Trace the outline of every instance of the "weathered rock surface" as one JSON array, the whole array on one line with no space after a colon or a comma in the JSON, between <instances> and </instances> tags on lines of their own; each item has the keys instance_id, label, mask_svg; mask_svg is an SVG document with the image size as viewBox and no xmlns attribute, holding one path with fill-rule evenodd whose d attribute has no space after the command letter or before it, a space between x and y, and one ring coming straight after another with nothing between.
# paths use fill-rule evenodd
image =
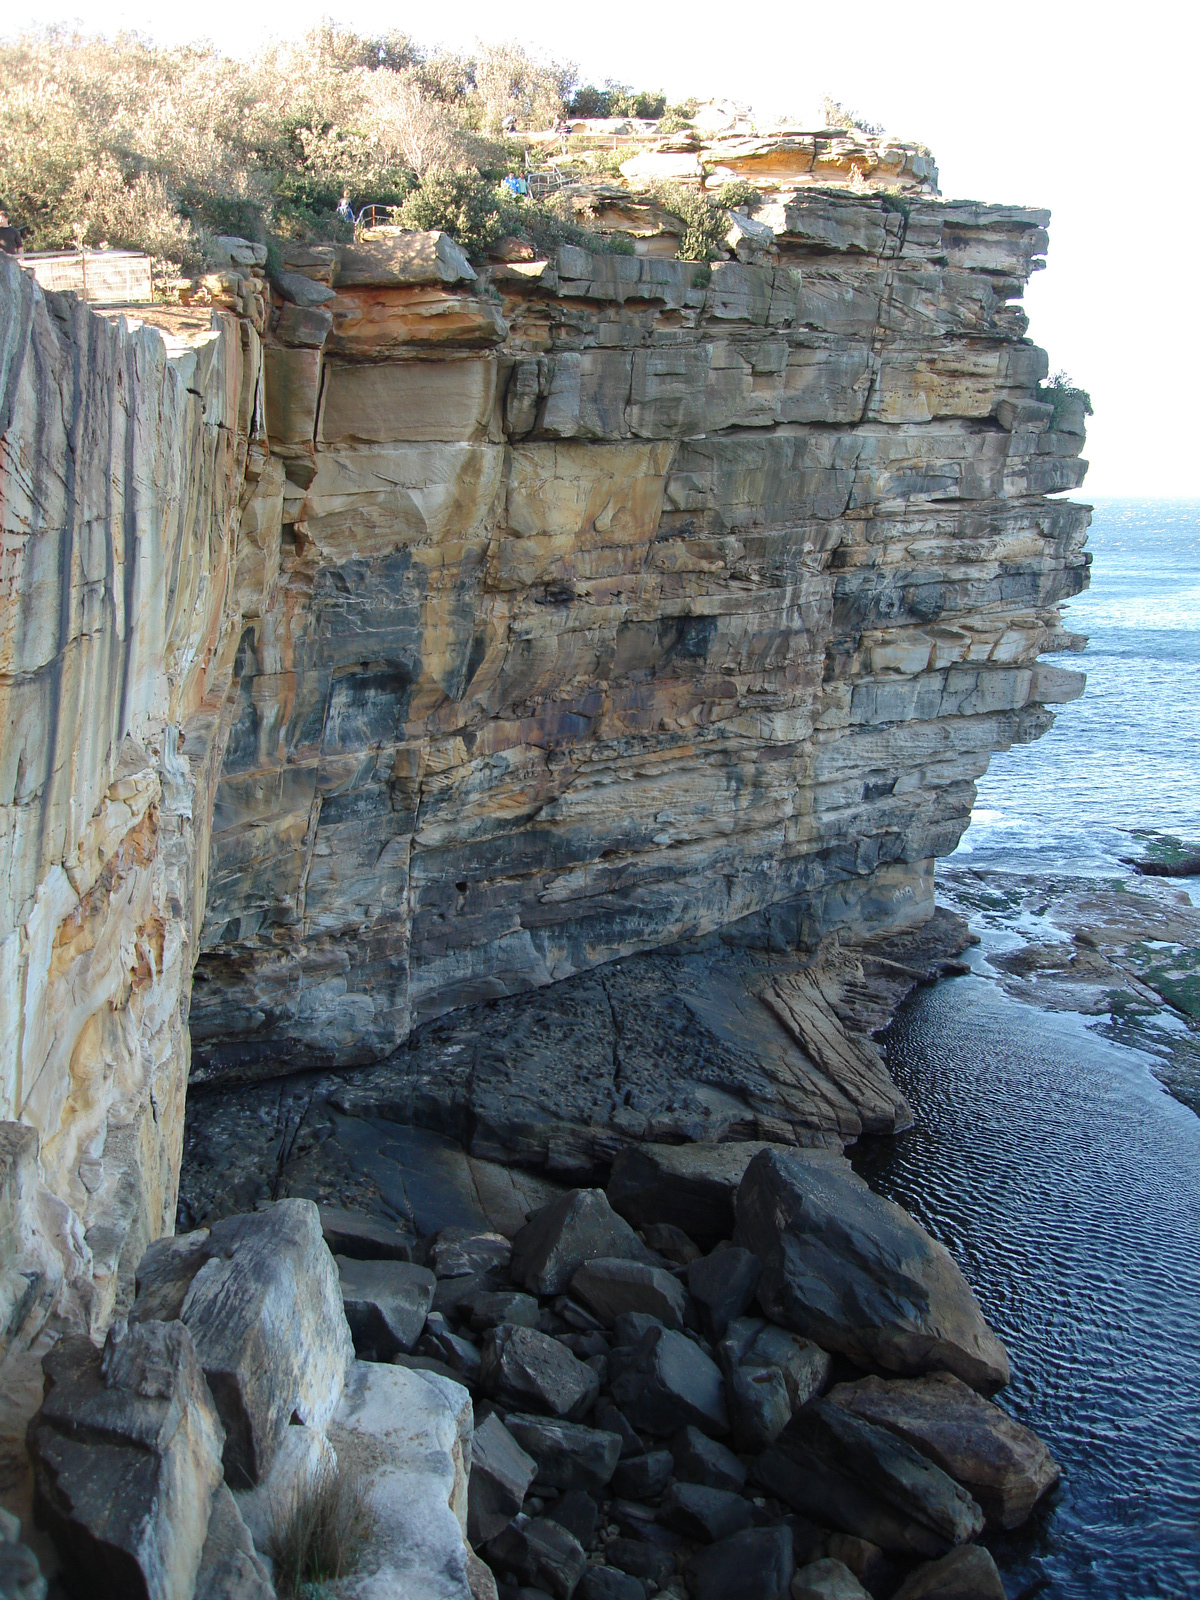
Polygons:
<instances>
[{"instance_id":1,"label":"weathered rock surface","mask_svg":"<svg viewBox=\"0 0 1200 1600\"><path fill-rule=\"evenodd\" d=\"M193 1600L275 1600L275 1589L267 1569L256 1550L253 1538L228 1487L222 1482L214 1493L207 1534L196 1579Z\"/></svg>"},{"instance_id":2,"label":"weathered rock surface","mask_svg":"<svg viewBox=\"0 0 1200 1600\"><path fill-rule=\"evenodd\" d=\"M723 1489L684 1482L670 1485L663 1497L658 1516L665 1525L700 1543L707 1543L722 1539L749 1527L753 1513L749 1502L739 1494Z\"/></svg>"},{"instance_id":3,"label":"weathered rock surface","mask_svg":"<svg viewBox=\"0 0 1200 1600\"><path fill-rule=\"evenodd\" d=\"M1008 1359L1002 1344L989 1329L968 1285L947 1251L898 1206L878 1196L850 1170L765 1151L751 1161L737 1193L737 1239L760 1258L763 1268L757 1296L769 1316L831 1350L840 1351L865 1366L877 1364L905 1374L946 1368L976 1387L995 1387L1009 1381Z\"/></svg>"},{"instance_id":4,"label":"weathered rock surface","mask_svg":"<svg viewBox=\"0 0 1200 1600\"><path fill-rule=\"evenodd\" d=\"M640 1312L653 1316L666 1327L678 1329L683 1327L686 1310L687 1294L679 1280L664 1268L651 1266L643 1262L601 1257L587 1262L572 1275L570 1286L572 1295L590 1309L605 1326L611 1326L619 1315L630 1312Z\"/></svg>"},{"instance_id":5,"label":"weathered rock surface","mask_svg":"<svg viewBox=\"0 0 1200 1600\"><path fill-rule=\"evenodd\" d=\"M1027 1519L1037 1500L1059 1479L1059 1468L1042 1441L997 1406L985 1400L950 1373L941 1372L916 1380L885 1380L874 1376L836 1386L829 1394L829 1401L872 1423L889 1429L929 1458L968 1490L994 1525L1014 1529Z\"/></svg>"},{"instance_id":6,"label":"weathered rock surface","mask_svg":"<svg viewBox=\"0 0 1200 1600\"><path fill-rule=\"evenodd\" d=\"M870 1596L849 1568L842 1562L832 1558L823 1558L797 1569L791 1588L792 1600L870 1600Z\"/></svg>"},{"instance_id":7,"label":"weathered rock surface","mask_svg":"<svg viewBox=\"0 0 1200 1600\"><path fill-rule=\"evenodd\" d=\"M824 1399L810 1403L791 1420L772 1446L755 1461L754 1478L805 1515L878 1545L881 1549L916 1555L940 1555L951 1546L965 1543L982 1531L984 1514L968 1493L939 1468L889 1431L864 1422Z\"/></svg>"},{"instance_id":8,"label":"weathered rock surface","mask_svg":"<svg viewBox=\"0 0 1200 1600\"><path fill-rule=\"evenodd\" d=\"M677 1477L682 1480L740 1492L746 1481L746 1468L733 1452L718 1440L710 1438L697 1427L690 1425L681 1430L670 1443Z\"/></svg>"},{"instance_id":9,"label":"weathered rock surface","mask_svg":"<svg viewBox=\"0 0 1200 1600\"><path fill-rule=\"evenodd\" d=\"M520 1446L536 1463L536 1482L539 1488L548 1487L561 1491L583 1490L598 1492L610 1482L620 1457L622 1440L618 1434L569 1422L513 1413L506 1418L506 1427Z\"/></svg>"},{"instance_id":10,"label":"weathered rock surface","mask_svg":"<svg viewBox=\"0 0 1200 1600\"><path fill-rule=\"evenodd\" d=\"M708 1434L723 1435L730 1429L721 1374L714 1362L682 1333L653 1326L640 1338L611 1387L614 1400L636 1429L660 1436L672 1434L682 1426L695 1426Z\"/></svg>"},{"instance_id":11,"label":"weathered rock surface","mask_svg":"<svg viewBox=\"0 0 1200 1600\"><path fill-rule=\"evenodd\" d=\"M570 1600L586 1568L586 1555L576 1539L563 1526L548 1518L530 1518L520 1515L488 1546L489 1563L497 1570L511 1572L518 1582L527 1584L552 1596L556 1600Z\"/></svg>"},{"instance_id":12,"label":"weathered rock surface","mask_svg":"<svg viewBox=\"0 0 1200 1600\"><path fill-rule=\"evenodd\" d=\"M1005 1600L1006 1592L994 1559L984 1547L971 1544L958 1548L936 1562L924 1564L909 1576L894 1593L893 1600Z\"/></svg>"},{"instance_id":13,"label":"weathered rock surface","mask_svg":"<svg viewBox=\"0 0 1200 1600\"><path fill-rule=\"evenodd\" d=\"M104 1600L170 1600L193 1593L207 1537L213 1496L221 1484L223 1432L188 1330L179 1322L151 1322L112 1331L102 1352L81 1335L62 1338L44 1359L46 1391L42 1407L30 1423L28 1443L35 1470L35 1518L50 1532L74 1593Z\"/></svg>"},{"instance_id":14,"label":"weathered rock surface","mask_svg":"<svg viewBox=\"0 0 1200 1600\"><path fill-rule=\"evenodd\" d=\"M497 1416L491 1415L473 1432L468 1500L468 1536L472 1545L479 1546L497 1535L519 1511L538 1470L538 1463L521 1446Z\"/></svg>"},{"instance_id":15,"label":"weathered rock surface","mask_svg":"<svg viewBox=\"0 0 1200 1600\"><path fill-rule=\"evenodd\" d=\"M687 1274L688 1289L699 1311L702 1330L711 1341L719 1340L723 1337L730 1322L743 1314L755 1294L761 1274L761 1263L749 1252L736 1246L730 1246L690 1265Z\"/></svg>"},{"instance_id":16,"label":"weathered rock surface","mask_svg":"<svg viewBox=\"0 0 1200 1600\"><path fill-rule=\"evenodd\" d=\"M421 1334L434 1296L436 1278L430 1270L404 1261L360 1261L339 1257L337 1264L344 1309L357 1351L373 1350L375 1359L386 1360L401 1351L410 1352Z\"/></svg>"},{"instance_id":17,"label":"weathered rock surface","mask_svg":"<svg viewBox=\"0 0 1200 1600\"><path fill-rule=\"evenodd\" d=\"M796 1410L821 1393L828 1383L833 1363L829 1354L812 1342L757 1318L742 1318L730 1324L718 1352L728 1374L735 1368L779 1370L784 1382L792 1409Z\"/></svg>"},{"instance_id":18,"label":"weathered rock surface","mask_svg":"<svg viewBox=\"0 0 1200 1600\"><path fill-rule=\"evenodd\" d=\"M693 1556L687 1567L689 1589L695 1600L788 1600L794 1567L791 1529L785 1526L766 1529L746 1529L721 1540Z\"/></svg>"},{"instance_id":19,"label":"weathered rock surface","mask_svg":"<svg viewBox=\"0 0 1200 1600\"><path fill-rule=\"evenodd\" d=\"M147 1293L134 1304L132 1317L174 1315L189 1329L225 1430L224 1471L233 1488L254 1485L268 1470L293 1418L320 1427L333 1415L353 1351L335 1264L323 1239L318 1210L311 1201L289 1198L250 1215L225 1218L197 1235L158 1241L148 1250L139 1269ZM395 1271L414 1271L395 1263Z\"/></svg>"},{"instance_id":20,"label":"weathered rock surface","mask_svg":"<svg viewBox=\"0 0 1200 1600\"><path fill-rule=\"evenodd\" d=\"M580 1267L600 1257L653 1263L653 1258L627 1223L614 1213L602 1190L579 1190L568 1193L533 1215L513 1242L511 1274L531 1291L542 1295L562 1294Z\"/></svg>"},{"instance_id":21,"label":"weathered rock surface","mask_svg":"<svg viewBox=\"0 0 1200 1600\"><path fill-rule=\"evenodd\" d=\"M596 1371L574 1357L559 1341L535 1329L503 1323L486 1334L482 1348L482 1388L491 1396L512 1407L533 1406L537 1411L575 1420L587 1414L597 1398L600 1385Z\"/></svg>"}]
</instances>

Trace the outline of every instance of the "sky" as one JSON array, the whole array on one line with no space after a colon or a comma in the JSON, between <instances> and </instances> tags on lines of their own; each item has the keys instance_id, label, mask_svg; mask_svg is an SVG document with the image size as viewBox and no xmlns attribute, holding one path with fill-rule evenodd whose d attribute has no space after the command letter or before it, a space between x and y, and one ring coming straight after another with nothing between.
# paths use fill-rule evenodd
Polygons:
<instances>
[{"instance_id":1,"label":"sky","mask_svg":"<svg viewBox=\"0 0 1200 1600\"><path fill-rule=\"evenodd\" d=\"M810 121L826 93L897 136L921 140L935 151L944 196L1044 207L1052 210L1048 270L1035 276L1026 297L1031 337L1048 350L1051 367L1090 392L1095 411L1089 426L1087 495L1198 496L1196 386L1200 323L1191 299L1200 251L1200 192L1191 165L1198 145L1193 113L1200 10L1173 0L1145 0L1136 6L1047 0L1019 7L925 0L919 6L869 1L820 8L762 0L745 11L728 5L570 6L559 0L528 0L514 9L465 0L441 7L386 4L379 0L261 0L252 8L164 8L160 0L42 0L37 20L74 22L90 33L133 28L165 45L206 36L229 53L244 53L269 37L294 37L326 15L368 33L400 28L423 42L467 49L477 40L512 39L545 55L578 63L585 80L665 89L670 99L723 97L747 103L762 119L783 113Z\"/></svg>"}]
</instances>

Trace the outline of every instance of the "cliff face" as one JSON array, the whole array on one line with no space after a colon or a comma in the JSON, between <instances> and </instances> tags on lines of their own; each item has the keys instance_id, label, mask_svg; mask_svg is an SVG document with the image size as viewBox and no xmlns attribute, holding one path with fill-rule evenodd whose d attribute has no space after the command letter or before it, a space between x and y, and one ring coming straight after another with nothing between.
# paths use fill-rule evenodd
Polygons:
<instances>
[{"instance_id":1,"label":"cliff face","mask_svg":"<svg viewBox=\"0 0 1200 1600\"><path fill-rule=\"evenodd\" d=\"M209 1068L362 1061L394 1048L415 1021L463 1003L548 983L619 955L740 921L742 937L792 945L833 928L921 919L932 907L932 858L954 849L990 752L1044 731L1047 702L1077 694L1083 679L1035 663L1061 636L1056 604L1085 583L1087 510L1045 497L1081 481L1082 412L1034 398L1047 366L1014 302L1045 248L1045 212L808 194L775 207L776 243L713 267L560 248L555 260L494 266L489 294L448 246L395 238L297 256L293 267L335 289L325 344L269 352L268 423L286 474L281 585L239 651L233 732L217 797L211 886L192 1016L195 1046Z\"/></svg>"},{"instance_id":2,"label":"cliff face","mask_svg":"<svg viewBox=\"0 0 1200 1600\"><path fill-rule=\"evenodd\" d=\"M1081 482L1082 414L1034 395L1047 366L1014 302L1045 247L1044 212L809 193L767 212L775 234L739 224L738 258L707 266L562 248L553 260L495 264L479 279L445 235L382 235L347 248L297 252L270 317L252 252L207 285L213 311L155 313L167 336L42 293L0 257L0 488L3 534L0 970L4 1339L27 1341L52 1309L77 1326L104 1326L147 1239L172 1226L190 1038L203 1070L258 1073L380 1059L423 1017L576 974L620 955L722 927L743 944L789 949L839 927L862 932L918 922L932 911L932 858L955 847L990 752L1044 731L1047 703L1077 694L1083 680L1035 659L1064 641L1056 605L1086 582L1086 509L1046 497Z\"/></svg>"}]
</instances>

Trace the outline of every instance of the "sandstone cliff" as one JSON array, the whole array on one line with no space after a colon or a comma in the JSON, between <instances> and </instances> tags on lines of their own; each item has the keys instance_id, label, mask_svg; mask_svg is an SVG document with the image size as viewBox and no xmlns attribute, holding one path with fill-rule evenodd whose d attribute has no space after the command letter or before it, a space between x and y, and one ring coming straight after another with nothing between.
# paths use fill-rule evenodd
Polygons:
<instances>
[{"instance_id":1,"label":"sandstone cliff","mask_svg":"<svg viewBox=\"0 0 1200 1600\"><path fill-rule=\"evenodd\" d=\"M272 313L250 248L207 286L215 311L163 313L164 335L47 295L0 258L0 458L4 559L0 1114L35 1131L10 1140L3 1203L7 1337L30 1338L54 1306L75 1325L103 1327L147 1238L171 1227L190 1037L207 1072L378 1060L423 1016L554 981L624 954L737 923L739 940L775 947L921 920L932 910L932 861L957 843L990 752L1038 735L1083 681L1036 659L1064 642L1057 605L1086 582L1086 508L1048 497L1081 482L1082 412L1037 398L1046 365L1015 302L1046 247L1045 212L812 191L775 204L769 229L735 228L737 255L713 266L561 247L553 260L495 263L479 277L445 235L391 235L293 255Z\"/></svg>"}]
</instances>

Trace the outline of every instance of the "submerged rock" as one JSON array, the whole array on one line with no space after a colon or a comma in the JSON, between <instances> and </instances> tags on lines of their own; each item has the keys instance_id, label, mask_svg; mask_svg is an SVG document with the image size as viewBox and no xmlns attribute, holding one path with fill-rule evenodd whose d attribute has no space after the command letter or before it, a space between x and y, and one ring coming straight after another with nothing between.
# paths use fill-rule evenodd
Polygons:
<instances>
[{"instance_id":1,"label":"submerged rock","mask_svg":"<svg viewBox=\"0 0 1200 1600\"><path fill-rule=\"evenodd\" d=\"M761 1258L763 1270L757 1296L768 1316L831 1350L840 1351L863 1366L879 1365L905 1375L946 1368L977 1388L993 1388L1009 1381L1009 1362L1003 1346L987 1325L974 1296L953 1259L901 1207L875 1194L850 1170L766 1150L752 1160L738 1189L736 1239Z\"/></svg>"}]
</instances>

